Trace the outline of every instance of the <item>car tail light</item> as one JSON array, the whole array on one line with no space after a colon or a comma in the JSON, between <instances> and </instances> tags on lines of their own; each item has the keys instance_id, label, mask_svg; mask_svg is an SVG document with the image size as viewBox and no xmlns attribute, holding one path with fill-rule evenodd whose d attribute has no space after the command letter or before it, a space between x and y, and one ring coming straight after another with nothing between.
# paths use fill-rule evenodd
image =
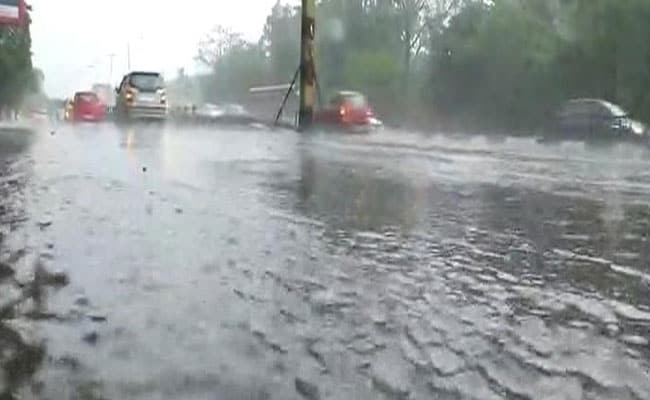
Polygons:
<instances>
[{"instance_id":1,"label":"car tail light","mask_svg":"<svg viewBox=\"0 0 650 400\"><path fill-rule=\"evenodd\" d=\"M345 117L347 113L347 112L346 108L342 106L341 108L340 106L339 113L341 117Z\"/></svg>"}]
</instances>

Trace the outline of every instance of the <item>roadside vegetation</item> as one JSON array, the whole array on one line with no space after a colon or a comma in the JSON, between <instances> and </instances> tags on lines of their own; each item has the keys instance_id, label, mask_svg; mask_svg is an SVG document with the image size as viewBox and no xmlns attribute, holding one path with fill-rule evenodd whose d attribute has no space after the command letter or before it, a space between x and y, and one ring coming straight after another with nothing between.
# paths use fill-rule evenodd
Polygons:
<instances>
[{"instance_id":1,"label":"roadside vegetation","mask_svg":"<svg viewBox=\"0 0 650 400\"><path fill-rule=\"evenodd\" d=\"M318 78L322 99L336 89L353 89L365 92L377 110L390 123L425 127L484 127L526 129L541 124L562 100L578 97L598 97L617 103L642 120L650 120L650 27L650 2L643 0L550 0L540 1L512 0L323 0L318 3L317 47ZM299 57L300 9L278 2L267 18L262 37L256 42L248 42L239 34L221 26L215 27L198 46L197 59L213 72L196 77L188 77L181 71L172 86L177 92L190 93L209 101L239 99L253 86L289 83L296 69Z\"/></svg>"},{"instance_id":2,"label":"roadside vegetation","mask_svg":"<svg viewBox=\"0 0 650 400\"><path fill-rule=\"evenodd\" d=\"M29 18L27 23L24 27L0 26L0 119L5 118L10 119L15 117L17 112L24 108L30 108L46 104L46 99L41 87L44 79L42 71L34 68L32 64L30 23Z\"/></svg>"}]
</instances>

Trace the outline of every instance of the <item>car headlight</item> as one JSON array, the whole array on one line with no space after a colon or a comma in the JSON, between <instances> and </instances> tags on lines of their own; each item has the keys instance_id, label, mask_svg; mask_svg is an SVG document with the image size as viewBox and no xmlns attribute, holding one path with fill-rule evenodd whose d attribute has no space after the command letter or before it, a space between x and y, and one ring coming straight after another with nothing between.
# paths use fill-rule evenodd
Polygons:
<instances>
[{"instance_id":1,"label":"car headlight","mask_svg":"<svg viewBox=\"0 0 650 400\"><path fill-rule=\"evenodd\" d=\"M643 123L636 121L630 121L630 127L633 133L637 135L644 135L646 132L646 127Z\"/></svg>"}]
</instances>

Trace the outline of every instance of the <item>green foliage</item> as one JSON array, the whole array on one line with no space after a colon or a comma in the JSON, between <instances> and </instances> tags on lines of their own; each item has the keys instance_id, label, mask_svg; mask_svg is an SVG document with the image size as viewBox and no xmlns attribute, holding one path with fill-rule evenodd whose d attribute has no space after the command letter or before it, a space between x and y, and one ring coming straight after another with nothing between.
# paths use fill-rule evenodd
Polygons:
<instances>
[{"instance_id":1,"label":"green foliage","mask_svg":"<svg viewBox=\"0 0 650 400\"><path fill-rule=\"evenodd\" d=\"M636 115L645 118L650 117L648 92L650 88L650 27L646 22L650 16L650 2L643 0L614 1L608 0L574 0L535 2L520 0L500 0L489 6L477 1L464 5L432 43L431 86L433 90L432 102L447 115L473 118L478 121L487 121L502 126L526 126L544 121L550 111L563 99L578 97L599 97L618 103Z\"/></svg>"},{"instance_id":2,"label":"green foliage","mask_svg":"<svg viewBox=\"0 0 650 400\"><path fill-rule=\"evenodd\" d=\"M565 79L565 83L572 92L589 94L607 98L620 104L638 116L650 119L650 41L650 27L647 22L650 17L650 2L643 0L610 1L600 0L574 0L575 40L568 44L563 54L564 75L574 80Z\"/></svg>"},{"instance_id":3,"label":"green foliage","mask_svg":"<svg viewBox=\"0 0 650 400\"><path fill-rule=\"evenodd\" d=\"M345 71L346 83L348 87L362 89L366 89L374 87L386 87L394 83L399 76L400 68L395 58L389 53L380 50L378 51L361 51L351 54L348 58L345 67Z\"/></svg>"},{"instance_id":4,"label":"green foliage","mask_svg":"<svg viewBox=\"0 0 650 400\"><path fill-rule=\"evenodd\" d=\"M13 27L2 26L0 29L0 108L11 107L16 107L20 105L26 93L32 90L36 89L35 75L32 70L31 49L31 38L29 26L17 28Z\"/></svg>"},{"instance_id":5,"label":"green foliage","mask_svg":"<svg viewBox=\"0 0 650 400\"><path fill-rule=\"evenodd\" d=\"M260 45L267 59L269 71L269 80L268 84L285 83L289 82L292 78L299 64L300 48L300 14L298 8L286 5L283 5L278 1L267 18L262 38L260 40Z\"/></svg>"},{"instance_id":6,"label":"green foliage","mask_svg":"<svg viewBox=\"0 0 650 400\"><path fill-rule=\"evenodd\" d=\"M436 54L434 60L433 83L435 91L434 100L445 112L480 118L492 123L529 121L545 116L544 111L553 106L557 96L553 87L553 65L558 46L558 39L552 32L552 27L542 22L521 3L513 1L502 1L491 7L475 4L464 9L451 21L450 29L444 31L440 38L444 51Z\"/></svg>"},{"instance_id":7,"label":"green foliage","mask_svg":"<svg viewBox=\"0 0 650 400\"><path fill-rule=\"evenodd\" d=\"M451 122L468 121L502 127L521 128L543 123L553 109L563 100L576 97L599 97L618 103L638 117L650 122L650 18L650 1L646 0L366 0L319 0L317 7L316 59L319 85L323 94L335 89L356 89L365 92L383 117L394 120L436 117ZM201 78L201 85L209 99L225 93L242 93L251 86L288 83L299 64L300 9L277 2L267 18L263 35L257 44L245 42L235 33L218 28L201 46L198 57L214 71L210 76Z\"/></svg>"},{"instance_id":8,"label":"green foliage","mask_svg":"<svg viewBox=\"0 0 650 400\"><path fill-rule=\"evenodd\" d=\"M202 98L208 100L227 100L236 99L246 93L250 87L264 84L267 76L265 55L261 45L247 42L240 35L222 27L216 27L200 45L197 59L212 70L212 74L203 77L200 85ZM180 76L174 84L184 86L187 91L188 84L184 78Z\"/></svg>"}]
</instances>

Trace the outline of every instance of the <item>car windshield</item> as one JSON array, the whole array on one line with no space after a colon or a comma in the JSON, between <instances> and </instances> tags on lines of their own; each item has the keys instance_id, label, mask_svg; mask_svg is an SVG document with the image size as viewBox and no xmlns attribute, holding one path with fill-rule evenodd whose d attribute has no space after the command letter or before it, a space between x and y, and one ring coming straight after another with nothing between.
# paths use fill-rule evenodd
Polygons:
<instances>
[{"instance_id":1,"label":"car windshield","mask_svg":"<svg viewBox=\"0 0 650 400\"><path fill-rule=\"evenodd\" d=\"M146 91L154 91L160 89L164 87L164 82L161 76L157 74L135 74L130 77L129 84L133 87L139 90Z\"/></svg>"},{"instance_id":2,"label":"car windshield","mask_svg":"<svg viewBox=\"0 0 650 400\"><path fill-rule=\"evenodd\" d=\"M627 116L627 112L624 111L620 106L607 102L603 102L604 106L608 109L612 116L619 117L623 117Z\"/></svg>"},{"instance_id":3,"label":"car windshield","mask_svg":"<svg viewBox=\"0 0 650 400\"><path fill-rule=\"evenodd\" d=\"M353 108L363 108L367 106L367 103L366 98L360 95L348 95L343 97L343 101L348 105Z\"/></svg>"},{"instance_id":4,"label":"car windshield","mask_svg":"<svg viewBox=\"0 0 650 400\"><path fill-rule=\"evenodd\" d=\"M342 94L337 94L330 99L329 104L334 107L339 107L344 104L350 107L357 108L362 108L366 106L367 102L364 96L359 94L353 93L344 93Z\"/></svg>"},{"instance_id":5,"label":"car windshield","mask_svg":"<svg viewBox=\"0 0 650 400\"><path fill-rule=\"evenodd\" d=\"M650 0L0 0L0 400L550 400L650 400Z\"/></svg>"},{"instance_id":6,"label":"car windshield","mask_svg":"<svg viewBox=\"0 0 650 400\"><path fill-rule=\"evenodd\" d=\"M95 102L99 100L97 95L94 93L81 93L76 95L76 97L78 101L87 102Z\"/></svg>"}]
</instances>

